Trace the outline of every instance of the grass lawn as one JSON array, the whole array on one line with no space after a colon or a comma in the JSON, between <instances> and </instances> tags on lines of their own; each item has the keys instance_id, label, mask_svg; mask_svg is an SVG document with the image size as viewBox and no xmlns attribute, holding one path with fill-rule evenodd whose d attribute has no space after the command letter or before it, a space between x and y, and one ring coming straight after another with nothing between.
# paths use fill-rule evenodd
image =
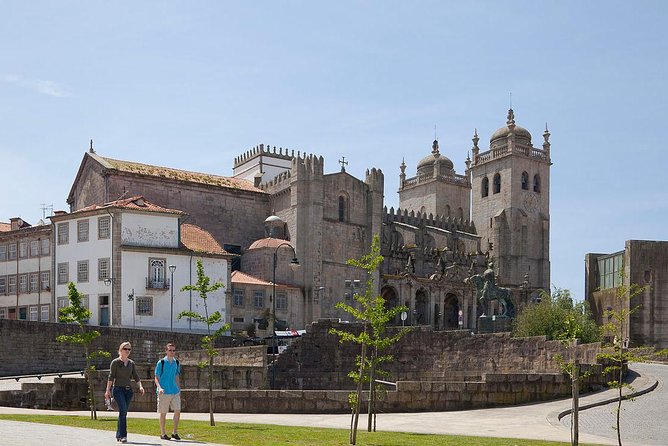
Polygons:
<instances>
[{"instance_id":1,"label":"grass lawn","mask_svg":"<svg viewBox=\"0 0 668 446\"><path fill-rule=\"evenodd\" d=\"M347 430L309 427L299 427L257 424L223 423L217 422L215 427L210 427L208 421L200 421L182 420L179 427L179 435L185 440L240 446L315 446L343 446L348 445L349 432ZM526 446L530 445L545 446L567 445L569 443L514 439L417 434L389 432L370 433L358 429L357 444L361 446L438 446L448 445L457 446ZM92 421L89 417L53 415L8 415L0 415L0 419L29 422L35 422L105 430L111 431L109 437L113 440L117 419L102 417ZM157 419L145 419L128 417L128 433L144 434L158 437L159 427Z\"/></svg>"}]
</instances>

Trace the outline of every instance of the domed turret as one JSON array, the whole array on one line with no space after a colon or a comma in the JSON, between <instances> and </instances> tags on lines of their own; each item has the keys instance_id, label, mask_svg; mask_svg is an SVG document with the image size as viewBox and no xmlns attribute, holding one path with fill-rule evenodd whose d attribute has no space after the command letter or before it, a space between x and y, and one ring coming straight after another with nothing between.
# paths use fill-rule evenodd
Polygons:
<instances>
[{"instance_id":1,"label":"domed turret","mask_svg":"<svg viewBox=\"0 0 668 446\"><path fill-rule=\"evenodd\" d=\"M438 141L434 140L432 147L432 153L424 158L418 163L417 168L418 176L423 175L432 175L436 164L438 164L441 173L449 172L454 170L454 164L450 159L440 154Z\"/></svg>"},{"instance_id":2,"label":"domed turret","mask_svg":"<svg viewBox=\"0 0 668 446\"><path fill-rule=\"evenodd\" d=\"M531 146L531 135L528 130L515 124L514 113L513 109L508 109L507 125L500 128L494 132L490 138L490 147L493 148L506 144L508 136L512 132L516 140L519 144Z\"/></svg>"}]
</instances>

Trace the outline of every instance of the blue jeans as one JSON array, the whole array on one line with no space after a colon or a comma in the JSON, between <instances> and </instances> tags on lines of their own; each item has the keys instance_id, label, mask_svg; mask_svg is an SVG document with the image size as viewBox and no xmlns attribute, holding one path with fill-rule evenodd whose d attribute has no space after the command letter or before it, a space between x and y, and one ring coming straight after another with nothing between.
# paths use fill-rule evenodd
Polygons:
<instances>
[{"instance_id":1,"label":"blue jeans","mask_svg":"<svg viewBox=\"0 0 668 446\"><path fill-rule=\"evenodd\" d=\"M118 418L116 436L117 439L127 437L127 414L129 407L129 405L133 397L133 390L130 388L113 386L112 394L118 406L119 415Z\"/></svg>"}]
</instances>

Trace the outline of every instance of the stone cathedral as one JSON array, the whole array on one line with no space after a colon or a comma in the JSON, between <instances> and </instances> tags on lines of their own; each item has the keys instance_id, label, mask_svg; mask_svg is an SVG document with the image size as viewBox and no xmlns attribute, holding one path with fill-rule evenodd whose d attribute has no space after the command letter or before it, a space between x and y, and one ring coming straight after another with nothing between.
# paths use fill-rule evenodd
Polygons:
<instances>
[{"instance_id":1,"label":"stone cathedral","mask_svg":"<svg viewBox=\"0 0 668 446\"><path fill-rule=\"evenodd\" d=\"M366 281L363 272L347 266L345 261L368 252L373 235L379 234L384 261L376 281L378 291L391 306L403 304L410 308L404 324L430 325L437 329L476 328L480 314L496 314L498 307L482 308L474 288L463 279L491 268L497 284L513 291L513 307L524 305L539 289L550 290L549 240L550 134L546 127L541 148L533 146L530 132L516 124L512 108L504 125L492 134L487 149L481 149L476 131L464 173L455 172L453 163L443 152L437 140L425 145L425 154L412 176L408 165L400 163L399 209L384 206L384 173L376 168L369 169L361 180L345 172L345 165L331 173L325 173L323 157L262 144L234 159L232 178L112 159L97 154L92 148L85 154L68 198L71 211L129 196L142 195L151 202L187 213L188 222L206 228L228 252L239 254L240 262L233 262L232 288L270 285L277 258L276 282L287 286L295 295L283 312L276 315L292 328L302 328L318 318L350 318L335 307L336 302L351 301L355 292L362 290ZM254 307L234 308L230 290L228 316L237 315L235 329L261 317L261 311ZM294 271L287 268L292 251L280 248L287 241L294 249L302 267Z\"/></svg>"}]
</instances>

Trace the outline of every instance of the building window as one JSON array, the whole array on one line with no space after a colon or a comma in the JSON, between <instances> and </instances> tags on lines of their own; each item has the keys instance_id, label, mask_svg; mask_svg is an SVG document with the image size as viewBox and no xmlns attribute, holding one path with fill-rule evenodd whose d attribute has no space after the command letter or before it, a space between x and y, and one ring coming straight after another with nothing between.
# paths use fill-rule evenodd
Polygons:
<instances>
[{"instance_id":1,"label":"building window","mask_svg":"<svg viewBox=\"0 0 668 446\"><path fill-rule=\"evenodd\" d=\"M88 260L83 260L85 261L78 261L77 264L77 282L88 282L89 278L89 264Z\"/></svg>"},{"instance_id":2,"label":"building window","mask_svg":"<svg viewBox=\"0 0 668 446\"><path fill-rule=\"evenodd\" d=\"M0 319L7 319L7 308L5 307L0 307Z\"/></svg>"},{"instance_id":3,"label":"building window","mask_svg":"<svg viewBox=\"0 0 668 446\"><path fill-rule=\"evenodd\" d=\"M622 280L620 276L620 273L623 267L623 253L619 253L609 256L603 257L598 259L599 281L599 288L600 290L618 287L622 284Z\"/></svg>"},{"instance_id":4,"label":"building window","mask_svg":"<svg viewBox=\"0 0 668 446\"><path fill-rule=\"evenodd\" d=\"M102 217L98 218L98 239L108 239L110 236L110 217L108 216L104 216L106 217Z\"/></svg>"},{"instance_id":5,"label":"building window","mask_svg":"<svg viewBox=\"0 0 668 446\"><path fill-rule=\"evenodd\" d=\"M287 310L288 306L288 301L287 294L282 292L278 292L276 296L276 309L283 310Z\"/></svg>"},{"instance_id":6,"label":"building window","mask_svg":"<svg viewBox=\"0 0 668 446\"><path fill-rule=\"evenodd\" d=\"M489 181L488 177L484 177L482 180L481 189L481 196L483 197L487 197L489 193Z\"/></svg>"},{"instance_id":7,"label":"building window","mask_svg":"<svg viewBox=\"0 0 668 446\"><path fill-rule=\"evenodd\" d=\"M238 323L243 323L244 321L244 317L234 317L233 320L233 322Z\"/></svg>"},{"instance_id":8,"label":"building window","mask_svg":"<svg viewBox=\"0 0 668 446\"><path fill-rule=\"evenodd\" d=\"M69 304L69 298L67 297L58 297L57 300L57 309L56 318L57 320L60 315L60 310L68 306Z\"/></svg>"},{"instance_id":9,"label":"building window","mask_svg":"<svg viewBox=\"0 0 668 446\"><path fill-rule=\"evenodd\" d=\"M47 305L41 305L40 309L41 313L40 321L49 321L50 315L50 307L47 303Z\"/></svg>"},{"instance_id":10,"label":"building window","mask_svg":"<svg viewBox=\"0 0 668 446\"><path fill-rule=\"evenodd\" d=\"M7 259L7 246L5 245L0 245L0 261L6 261Z\"/></svg>"},{"instance_id":11,"label":"building window","mask_svg":"<svg viewBox=\"0 0 668 446\"><path fill-rule=\"evenodd\" d=\"M40 252L39 249L39 241L37 240L32 240L30 243L30 256L33 257L38 257Z\"/></svg>"},{"instance_id":12,"label":"building window","mask_svg":"<svg viewBox=\"0 0 668 446\"><path fill-rule=\"evenodd\" d=\"M233 289L233 305L239 307L243 307L244 305L244 290L235 289L234 291Z\"/></svg>"},{"instance_id":13,"label":"building window","mask_svg":"<svg viewBox=\"0 0 668 446\"><path fill-rule=\"evenodd\" d=\"M80 242L87 242L89 239L89 220L79 220L77 223L77 241Z\"/></svg>"},{"instance_id":14,"label":"building window","mask_svg":"<svg viewBox=\"0 0 668 446\"><path fill-rule=\"evenodd\" d=\"M38 286L39 282L39 273L32 273L29 278L30 292L38 292L39 290Z\"/></svg>"},{"instance_id":15,"label":"building window","mask_svg":"<svg viewBox=\"0 0 668 446\"><path fill-rule=\"evenodd\" d=\"M136 316L153 316L153 296L136 296Z\"/></svg>"},{"instance_id":16,"label":"building window","mask_svg":"<svg viewBox=\"0 0 668 446\"><path fill-rule=\"evenodd\" d=\"M29 320L32 321L38 321L39 313L39 307L36 305L29 307Z\"/></svg>"},{"instance_id":17,"label":"building window","mask_svg":"<svg viewBox=\"0 0 668 446\"><path fill-rule=\"evenodd\" d=\"M540 177L537 173L534 177L534 179L533 188L534 192L540 193L541 191L541 186Z\"/></svg>"},{"instance_id":18,"label":"building window","mask_svg":"<svg viewBox=\"0 0 668 446\"><path fill-rule=\"evenodd\" d=\"M165 267L166 263L166 259L149 258L149 273L148 288L164 289L167 288L168 283L165 277L166 268Z\"/></svg>"},{"instance_id":19,"label":"building window","mask_svg":"<svg viewBox=\"0 0 668 446\"><path fill-rule=\"evenodd\" d=\"M51 290L50 289L50 273L51 272L47 271L41 273L41 289L45 291Z\"/></svg>"},{"instance_id":20,"label":"building window","mask_svg":"<svg viewBox=\"0 0 668 446\"><path fill-rule=\"evenodd\" d=\"M59 245L66 244L70 243L69 242L69 223L67 222L65 223L59 223L57 226L57 241Z\"/></svg>"},{"instance_id":21,"label":"building window","mask_svg":"<svg viewBox=\"0 0 668 446\"><path fill-rule=\"evenodd\" d=\"M28 276L27 274L23 274L19 276L19 292L24 293L28 292Z\"/></svg>"},{"instance_id":22,"label":"building window","mask_svg":"<svg viewBox=\"0 0 668 446\"><path fill-rule=\"evenodd\" d=\"M50 240L46 238L41 240L41 252L42 256L48 256L50 253Z\"/></svg>"},{"instance_id":23,"label":"building window","mask_svg":"<svg viewBox=\"0 0 668 446\"><path fill-rule=\"evenodd\" d=\"M495 194L500 193L501 189L501 177L499 173L497 173L494 175L493 182L493 189L494 187L493 193Z\"/></svg>"},{"instance_id":24,"label":"building window","mask_svg":"<svg viewBox=\"0 0 668 446\"><path fill-rule=\"evenodd\" d=\"M17 258L17 245L15 244L10 244L9 247L9 257L8 255L9 260L16 260Z\"/></svg>"},{"instance_id":25,"label":"building window","mask_svg":"<svg viewBox=\"0 0 668 446\"><path fill-rule=\"evenodd\" d=\"M25 241L23 241L19 243L19 254L20 258L24 258L28 256L28 243Z\"/></svg>"},{"instance_id":26,"label":"building window","mask_svg":"<svg viewBox=\"0 0 668 446\"><path fill-rule=\"evenodd\" d=\"M101 258L103 259L98 259L98 281L102 281L110 277L109 271L110 259L108 258Z\"/></svg>"},{"instance_id":27,"label":"building window","mask_svg":"<svg viewBox=\"0 0 668 446\"><path fill-rule=\"evenodd\" d=\"M69 264L67 263L59 263L57 268L58 274L58 284L64 284L68 283L69 279Z\"/></svg>"},{"instance_id":28,"label":"building window","mask_svg":"<svg viewBox=\"0 0 668 446\"><path fill-rule=\"evenodd\" d=\"M338 199L338 219L340 222L344 222L348 220L348 209L347 200L345 196L341 195Z\"/></svg>"},{"instance_id":29,"label":"building window","mask_svg":"<svg viewBox=\"0 0 668 446\"><path fill-rule=\"evenodd\" d=\"M6 294L7 288L7 280L6 276L0 276L0 295L5 294Z\"/></svg>"},{"instance_id":30,"label":"building window","mask_svg":"<svg viewBox=\"0 0 668 446\"><path fill-rule=\"evenodd\" d=\"M21 320L27 320L28 314L28 308L24 306L25 307L19 307L19 312L18 319Z\"/></svg>"},{"instance_id":31,"label":"building window","mask_svg":"<svg viewBox=\"0 0 668 446\"><path fill-rule=\"evenodd\" d=\"M15 294L17 290L17 279L16 275L12 275L8 276L8 290L9 294Z\"/></svg>"},{"instance_id":32,"label":"building window","mask_svg":"<svg viewBox=\"0 0 668 446\"><path fill-rule=\"evenodd\" d=\"M528 190L529 188L529 176L527 172L525 171L524 171L521 176L521 188L524 190Z\"/></svg>"},{"instance_id":33,"label":"building window","mask_svg":"<svg viewBox=\"0 0 668 446\"><path fill-rule=\"evenodd\" d=\"M254 307L259 308L264 308L264 299L265 295L264 291L254 291L253 298L254 303Z\"/></svg>"}]
</instances>

